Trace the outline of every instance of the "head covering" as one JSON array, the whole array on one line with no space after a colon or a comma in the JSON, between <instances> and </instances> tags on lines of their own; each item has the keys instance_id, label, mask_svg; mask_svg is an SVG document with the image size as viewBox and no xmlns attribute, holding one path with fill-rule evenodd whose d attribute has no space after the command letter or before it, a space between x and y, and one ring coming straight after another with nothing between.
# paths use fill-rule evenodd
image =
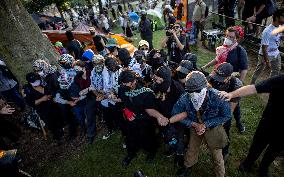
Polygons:
<instances>
[{"instance_id":1,"label":"head covering","mask_svg":"<svg viewBox=\"0 0 284 177\"><path fill-rule=\"evenodd\" d=\"M85 51L82 56L83 61L88 60L88 61L92 61L94 54L94 52L90 49L89 49Z\"/></svg>"},{"instance_id":2,"label":"head covering","mask_svg":"<svg viewBox=\"0 0 284 177\"><path fill-rule=\"evenodd\" d=\"M243 38L244 36L244 29L240 26L233 26L233 29L237 31L238 31L240 38Z\"/></svg>"},{"instance_id":3,"label":"head covering","mask_svg":"<svg viewBox=\"0 0 284 177\"><path fill-rule=\"evenodd\" d=\"M116 39L114 38L108 38L106 43L106 47L117 47L118 45L118 43Z\"/></svg>"},{"instance_id":4,"label":"head covering","mask_svg":"<svg viewBox=\"0 0 284 177\"><path fill-rule=\"evenodd\" d=\"M194 70L195 69L198 67L196 66L197 60L197 56L195 54L191 53L186 53L183 58L183 60L187 60L191 62L192 62Z\"/></svg>"},{"instance_id":5,"label":"head covering","mask_svg":"<svg viewBox=\"0 0 284 177\"><path fill-rule=\"evenodd\" d=\"M130 70L125 70L121 72L119 76L118 82L121 84L122 83L126 83L133 82L136 78L135 72L134 72Z\"/></svg>"},{"instance_id":6,"label":"head covering","mask_svg":"<svg viewBox=\"0 0 284 177\"><path fill-rule=\"evenodd\" d=\"M72 65L75 60L74 57L68 54L64 54L62 55L61 55L58 61L58 64L65 69L69 69L72 68Z\"/></svg>"},{"instance_id":7,"label":"head covering","mask_svg":"<svg viewBox=\"0 0 284 177\"><path fill-rule=\"evenodd\" d=\"M135 49L134 45L133 45L129 43L130 44L122 44L121 46L122 50L123 48L128 50L130 56L133 57L134 53L136 49Z\"/></svg>"},{"instance_id":8,"label":"head covering","mask_svg":"<svg viewBox=\"0 0 284 177\"><path fill-rule=\"evenodd\" d=\"M93 68L95 72L99 73L100 71L101 73L104 67L104 57L101 55L94 55L93 58L92 63L93 61L94 67L95 68Z\"/></svg>"},{"instance_id":9,"label":"head covering","mask_svg":"<svg viewBox=\"0 0 284 177\"><path fill-rule=\"evenodd\" d=\"M149 49L149 43L145 40L140 40L138 46L139 47L144 46L142 45L146 45Z\"/></svg>"},{"instance_id":10,"label":"head covering","mask_svg":"<svg viewBox=\"0 0 284 177\"><path fill-rule=\"evenodd\" d=\"M179 65L179 67L175 70L177 71L187 75L189 73L193 70L193 65L190 61L186 60L182 60Z\"/></svg>"},{"instance_id":11,"label":"head covering","mask_svg":"<svg viewBox=\"0 0 284 177\"><path fill-rule=\"evenodd\" d=\"M38 70L43 71L45 77L48 73L49 74L55 73L57 69L56 66L51 66L47 61L40 59L36 60L35 60L33 64L33 68L37 69Z\"/></svg>"},{"instance_id":12,"label":"head covering","mask_svg":"<svg viewBox=\"0 0 284 177\"><path fill-rule=\"evenodd\" d=\"M63 47L63 46L62 42L58 41L53 45L56 47Z\"/></svg>"},{"instance_id":13,"label":"head covering","mask_svg":"<svg viewBox=\"0 0 284 177\"><path fill-rule=\"evenodd\" d=\"M233 73L233 66L229 63L225 62L221 64L212 72L211 77L212 78L217 81L220 82L222 82Z\"/></svg>"},{"instance_id":14,"label":"head covering","mask_svg":"<svg viewBox=\"0 0 284 177\"><path fill-rule=\"evenodd\" d=\"M193 71L187 75L185 85L185 90L189 92L193 92L202 90L202 89L207 87L207 82L206 78L204 74L198 71Z\"/></svg>"},{"instance_id":15,"label":"head covering","mask_svg":"<svg viewBox=\"0 0 284 177\"><path fill-rule=\"evenodd\" d=\"M155 83L155 86L157 90L161 92L166 93L171 84L171 79L172 81L171 75L171 71L168 67L164 66L160 66L162 67L159 67L155 73L155 75L163 79L164 80L161 84Z\"/></svg>"},{"instance_id":16,"label":"head covering","mask_svg":"<svg viewBox=\"0 0 284 177\"><path fill-rule=\"evenodd\" d=\"M113 72L117 70L118 68L119 70L119 65L117 61L113 58L111 57L107 57L105 60L105 65L109 71L110 70L113 71Z\"/></svg>"}]
</instances>

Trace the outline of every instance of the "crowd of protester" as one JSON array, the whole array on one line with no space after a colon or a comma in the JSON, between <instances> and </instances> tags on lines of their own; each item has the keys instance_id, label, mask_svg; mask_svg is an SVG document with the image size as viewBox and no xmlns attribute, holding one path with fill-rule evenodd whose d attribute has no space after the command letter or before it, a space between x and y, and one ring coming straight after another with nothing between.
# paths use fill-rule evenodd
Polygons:
<instances>
[{"instance_id":1,"label":"crowd of protester","mask_svg":"<svg viewBox=\"0 0 284 177\"><path fill-rule=\"evenodd\" d=\"M57 61L57 65L50 65L48 60L40 59L33 62L33 70L26 74L27 84L22 87L22 95L19 91L19 83L4 62L0 59L0 89L1 93L0 114L11 114L16 110L6 103L12 102L16 104L16 109L23 110L26 106L33 107L44 122L54 141L60 145L64 137L68 136L68 141L72 142L77 137L86 138L88 144L93 144L98 133L97 124L103 122L106 128L102 140L107 140L114 134L120 132L124 138L122 145L128 151L122 162L122 166L128 166L136 156L139 150L143 149L147 154L145 161L150 164L155 159L158 148L165 145L167 151L163 154L168 157L174 156L176 165L181 168L177 171L177 176L187 176L198 160L199 151L202 141L206 143L213 159L215 176L220 177L225 176L225 162L229 156L230 142L233 138L230 134L233 115L240 135L245 132L245 126L241 120L241 109L240 100L242 96L250 95L256 93L270 93L269 100L255 134L247 157L240 165L239 170L245 172L249 171L262 152L266 149L258 171L260 177L268 177L268 167L284 149L283 144L277 143L283 134L281 116L281 100L283 100L283 81L284 75L280 74L281 62L278 48L281 34L272 35L271 31L280 25L284 24L284 10L276 10L273 14L273 22L264 30L259 53L259 62L252 78L251 85L243 86L248 70L248 58L246 50L238 43L244 37L244 30L239 26L229 25L225 32L224 44L216 49L216 58L201 67L198 61L198 56L191 52L187 46L182 23L171 19L172 10L171 2L167 1L165 5L170 9L166 19L169 25L166 36L161 42L161 49L154 48L152 43L153 34L148 20L144 10L140 11L141 21L139 25L142 40L135 47L135 52L119 45L117 40L108 35L110 28L106 14L100 14L102 28L104 34L94 33L93 40L94 49L83 49L81 42L76 39L71 31L65 31L68 42L63 45L59 40L54 45L60 56ZM203 29L202 24L204 22L206 5L202 0L197 0L194 11L194 25L198 35L198 29ZM265 66L271 68L270 79L255 84L256 80ZM143 1L136 7L136 10L145 8L147 2ZM263 5L255 7L255 14L258 15ZM121 26L125 31L127 27L122 21ZM118 11L124 14L122 10L118 6ZM133 10L131 3L128 9ZM243 15L244 19L250 15ZM159 139L163 140L161 145ZM210 71L211 66L215 67Z\"/></svg>"}]
</instances>

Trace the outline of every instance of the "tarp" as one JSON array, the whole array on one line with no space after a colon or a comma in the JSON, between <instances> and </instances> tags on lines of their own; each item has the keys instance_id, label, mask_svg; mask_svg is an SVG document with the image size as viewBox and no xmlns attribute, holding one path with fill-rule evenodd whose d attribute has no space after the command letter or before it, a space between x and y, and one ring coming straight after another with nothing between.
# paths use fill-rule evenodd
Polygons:
<instances>
[{"instance_id":1,"label":"tarp","mask_svg":"<svg viewBox=\"0 0 284 177\"><path fill-rule=\"evenodd\" d=\"M90 27L82 22L81 22L76 26L78 27L75 27L74 31L80 31L89 32Z\"/></svg>"}]
</instances>

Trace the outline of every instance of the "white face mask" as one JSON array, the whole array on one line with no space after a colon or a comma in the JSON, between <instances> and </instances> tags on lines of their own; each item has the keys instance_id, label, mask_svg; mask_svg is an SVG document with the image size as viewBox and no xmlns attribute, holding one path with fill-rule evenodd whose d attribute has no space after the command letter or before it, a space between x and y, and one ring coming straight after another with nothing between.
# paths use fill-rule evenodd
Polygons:
<instances>
[{"instance_id":1,"label":"white face mask","mask_svg":"<svg viewBox=\"0 0 284 177\"><path fill-rule=\"evenodd\" d=\"M45 72L41 71L37 73L41 76L39 77L42 77L44 76L44 73Z\"/></svg>"},{"instance_id":2,"label":"white face mask","mask_svg":"<svg viewBox=\"0 0 284 177\"><path fill-rule=\"evenodd\" d=\"M224 45L231 46L233 43L233 41L227 38L225 38L224 43Z\"/></svg>"},{"instance_id":3,"label":"white face mask","mask_svg":"<svg viewBox=\"0 0 284 177\"><path fill-rule=\"evenodd\" d=\"M148 54L148 50L145 50L143 51L145 56L149 55Z\"/></svg>"},{"instance_id":4,"label":"white face mask","mask_svg":"<svg viewBox=\"0 0 284 177\"><path fill-rule=\"evenodd\" d=\"M34 81L36 82L30 83L33 87L36 87L40 85L41 83L41 81L39 80Z\"/></svg>"},{"instance_id":5,"label":"white face mask","mask_svg":"<svg viewBox=\"0 0 284 177\"><path fill-rule=\"evenodd\" d=\"M200 92L201 93L195 93L197 92L190 93L190 98L196 111L198 111L202 105L206 96L207 90L207 88L203 88Z\"/></svg>"}]
</instances>

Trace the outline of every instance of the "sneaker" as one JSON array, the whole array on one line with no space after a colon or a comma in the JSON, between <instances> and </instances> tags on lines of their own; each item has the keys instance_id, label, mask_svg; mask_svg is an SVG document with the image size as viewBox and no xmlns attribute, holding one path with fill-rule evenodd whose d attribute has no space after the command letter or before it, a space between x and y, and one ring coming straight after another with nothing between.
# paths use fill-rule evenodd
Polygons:
<instances>
[{"instance_id":1,"label":"sneaker","mask_svg":"<svg viewBox=\"0 0 284 177\"><path fill-rule=\"evenodd\" d=\"M188 176L191 171L191 167L188 167L184 166L178 170L176 174L177 176L184 177Z\"/></svg>"},{"instance_id":2,"label":"sneaker","mask_svg":"<svg viewBox=\"0 0 284 177\"><path fill-rule=\"evenodd\" d=\"M240 124L237 124L237 127L240 134L243 134L245 131L245 127L242 123L238 123Z\"/></svg>"},{"instance_id":3,"label":"sneaker","mask_svg":"<svg viewBox=\"0 0 284 177\"><path fill-rule=\"evenodd\" d=\"M108 139L109 137L115 133L115 131L111 130L107 132L102 138L104 140Z\"/></svg>"}]
</instances>

